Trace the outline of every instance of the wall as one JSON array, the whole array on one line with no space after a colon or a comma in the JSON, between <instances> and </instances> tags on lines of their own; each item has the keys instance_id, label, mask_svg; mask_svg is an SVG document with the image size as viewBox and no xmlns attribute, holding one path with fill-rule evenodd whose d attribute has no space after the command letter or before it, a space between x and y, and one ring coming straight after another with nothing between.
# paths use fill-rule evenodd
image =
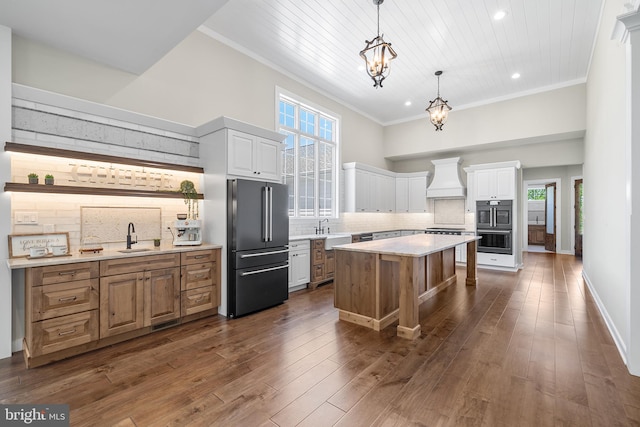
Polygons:
<instances>
[{"instance_id":1,"label":"wall","mask_svg":"<svg viewBox=\"0 0 640 427\"><path fill-rule=\"evenodd\" d=\"M494 144L511 144L515 142L539 142L582 137L586 128L585 113L585 84L576 85L473 108L458 110L454 107L442 132L435 132L426 117L412 121L385 127L384 132L385 142L384 155L392 160L396 160L429 152L460 150L482 146L490 148Z\"/></svg>"},{"instance_id":2,"label":"wall","mask_svg":"<svg viewBox=\"0 0 640 427\"><path fill-rule=\"evenodd\" d=\"M583 273L589 284L624 358L626 350L625 338L629 336L628 311L629 286L626 274L629 268L628 259L628 247L625 236L628 234L626 180L628 162L625 147L627 123L625 87L626 75L625 46L610 38L617 14L623 13L625 0L606 0L587 82L587 120L589 127L585 137L584 182L584 214Z\"/></svg>"},{"instance_id":3,"label":"wall","mask_svg":"<svg viewBox=\"0 0 640 427\"><path fill-rule=\"evenodd\" d=\"M10 28L0 26L0 141L9 141L11 136L11 98L12 94L11 81L11 67L12 37ZM0 326L0 358L10 357L11 353L11 344L12 298L11 273L4 260L8 259L8 246L0 243L0 296ZM10 181L10 158L6 152L0 152L0 184L4 189L4 183ZM11 214L10 194L2 192L0 196L0 218L7 219ZM10 223L4 219L0 224L0 236L10 235Z\"/></svg>"},{"instance_id":4,"label":"wall","mask_svg":"<svg viewBox=\"0 0 640 427\"><path fill-rule=\"evenodd\" d=\"M219 42L196 30L141 76L134 76L19 37L14 41L14 82L108 105L192 126L198 126L222 115L269 129L275 128L275 87L278 86L328 109L342 117L341 145L341 162L357 161L384 168L388 167L383 155L383 133L381 125L351 110L342 104L320 94L313 89Z\"/></svg>"},{"instance_id":5,"label":"wall","mask_svg":"<svg viewBox=\"0 0 640 427\"><path fill-rule=\"evenodd\" d=\"M582 176L583 171L582 165L572 165L568 166L529 168L523 169L523 184L527 181L534 181L538 182L557 179L561 179L560 192L561 200L555 200L559 208L560 216L556 218L557 224L561 229L558 238L558 251L561 253L573 254L574 250L571 237L573 230L571 226L572 222L573 210L571 195L573 192L571 177ZM523 187L523 196L522 200L526 202L526 193Z\"/></svg>"}]
</instances>

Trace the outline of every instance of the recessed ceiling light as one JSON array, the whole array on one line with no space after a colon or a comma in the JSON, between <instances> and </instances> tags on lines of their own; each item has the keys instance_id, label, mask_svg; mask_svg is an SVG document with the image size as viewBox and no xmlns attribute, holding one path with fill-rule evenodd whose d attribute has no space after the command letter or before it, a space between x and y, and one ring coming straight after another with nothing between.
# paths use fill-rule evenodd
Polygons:
<instances>
[{"instance_id":1,"label":"recessed ceiling light","mask_svg":"<svg viewBox=\"0 0 640 427\"><path fill-rule=\"evenodd\" d=\"M410 100L407 100L404 104L405 106L409 106L413 104L412 103Z\"/></svg>"},{"instance_id":2,"label":"recessed ceiling light","mask_svg":"<svg viewBox=\"0 0 640 427\"><path fill-rule=\"evenodd\" d=\"M519 79L521 75L519 74L521 73L515 72L517 73L513 73L511 77L513 79Z\"/></svg>"},{"instance_id":3,"label":"recessed ceiling light","mask_svg":"<svg viewBox=\"0 0 640 427\"><path fill-rule=\"evenodd\" d=\"M504 18L507 14L508 13L504 10L499 10L493 15L494 20L500 20Z\"/></svg>"}]
</instances>

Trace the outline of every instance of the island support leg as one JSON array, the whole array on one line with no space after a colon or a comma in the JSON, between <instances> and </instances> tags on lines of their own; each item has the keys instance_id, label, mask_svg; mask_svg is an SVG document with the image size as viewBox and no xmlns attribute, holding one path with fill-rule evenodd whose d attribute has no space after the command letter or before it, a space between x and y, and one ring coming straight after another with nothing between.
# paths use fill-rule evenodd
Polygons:
<instances>
[{"instance_id":1,"label":"island support leg","mask_svg":"<svg viewBox=\"0 0 640 427\"><path fill-rule=\"evenodd\" d=\"M399 286L400 288L399 309L399 324L397 328L397 336L412 340L420 336L421 330L419 322L419 289L424 289L425 273L425 257L403 257L400 257Z\"/></svg>"},{"instance_id":2,"label":"island support leg","mask_svg":"<svg viewBox=\"0 0 640 427\"><path fill-rule=\"evenodd\" d=\"M477 286L478 281L477 276L477 240L475 240L467 243L467 273L466 282L465 282L467 286Z\"/></svg>"}]
</instances>

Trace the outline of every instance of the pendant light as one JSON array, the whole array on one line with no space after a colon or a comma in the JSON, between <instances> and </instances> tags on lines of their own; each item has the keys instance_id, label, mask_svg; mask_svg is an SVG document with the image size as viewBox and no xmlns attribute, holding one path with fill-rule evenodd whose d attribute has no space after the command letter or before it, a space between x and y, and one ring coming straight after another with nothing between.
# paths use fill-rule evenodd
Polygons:
<instances>
[{"instance_id":1,"label":"pendant light","mask_svg":"<svg viewBox=\"0 0 640 427\"><path fill-rule=\"evenodd\" d=\"M444 100L440 97L439 88L439 82L440 76L444 72L440 71L436 71L435 74L438 80L438 88L437 97L435 100L431 101L429 107L425 110L428 112L431 123L435 126L437 132L438 131L442 130L443 125L446 123L448 116L448 112L453 109L448 105L446 100Z\"/></svg>"},{"instance_id":2,"label":"pendant light","mask_svg":"<svg viewBox=\"0 0 640 427\"><path fill-rule=\"evenodd\" d=\"M388 76L390 71L389 62L398 56L391 46L391 44L384 41L383 37L380 33L380 5L385 0L372 0L377 7L378 24L377 27L377 36L370 41L365 40L366 45L364 49L360 51L360 55L365 61L365 67L368 74L373 80L375 88L382 87L383 80Z\"/></svg>"}]
</instances>

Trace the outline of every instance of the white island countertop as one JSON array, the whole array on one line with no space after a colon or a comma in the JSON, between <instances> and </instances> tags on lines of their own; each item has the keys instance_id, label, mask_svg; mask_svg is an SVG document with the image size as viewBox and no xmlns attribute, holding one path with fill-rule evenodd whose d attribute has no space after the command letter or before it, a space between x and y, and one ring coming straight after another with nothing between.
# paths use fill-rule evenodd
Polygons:
<instances>
[{"instance_id":1,"label":"white island countertop","mask_svg":"<svg viewBox=\"0 0 640 427\"><path fill-rule=\"evenodd\" d=\"M461 235L417 234L413 235L356 243L333 246L337 250L345 250L357 252L363 252L402 256L421 257L473 241L482 239L478 236Z\"/></svg>"},{"instance_id":2,"label":"white island countertop","mask_svg":"<svg viewBox=\"0 0 640 427\"><path fill-rule=\"evenodd\" d=\"M68 264L77 262L98 261L121 258L125 258L154 255L158 255L191 251L217 249L222 248L222 245L212 244L202 244L195 246L177 246L167 245L167 246L144 248L149 250L122 253L117 250L104 250L98 253L88 253L82 254L78 253L62 256L47 256L39 258L33 258L23 257L8 259L7 263L10 269L16 269L54 265Z\"/></svg>"}]
</instances>

